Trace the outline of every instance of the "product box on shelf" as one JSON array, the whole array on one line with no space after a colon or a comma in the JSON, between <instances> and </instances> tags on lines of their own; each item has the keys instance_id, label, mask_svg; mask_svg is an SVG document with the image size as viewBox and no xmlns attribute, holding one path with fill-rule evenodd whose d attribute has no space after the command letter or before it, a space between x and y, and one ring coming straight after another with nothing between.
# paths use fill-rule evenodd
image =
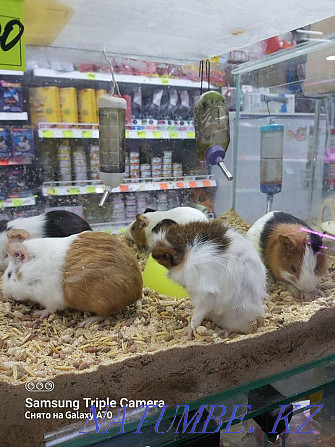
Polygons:
<instances>
[{"instance_id":1,"label":"product box on shelf","mask_svg":"<svg viewBox=\"0 0 335 447\"><path fill-rule=\"evenodd\" d=\"M34 157L35 153L34 144L34 139L33 130L30 128L11 128L11 137L13 153L14 158L17 157Z\"/></svg>"},{"instance_id":2,"label":"product box on shelf","mask_svg":"<svg viewBox=\"0 0 335 447\"><path fill-rule=\"evenodd\" d=\"M12 155L12 150L11 143L10 132L9 128L3 127L5 128L0 128L0 159L7 159L11 157Z\"/></svg>"},{"instance_id":3,"label":"product box on shelf","mask_svg":"<svg viewBox=\"0 0 335 447\"><path fill-rule=\"evenodd\" d=\"M78 123L78 114L77 97L77 93L75 87L68 87L59 89L60 105L61 122L66 123L64 122L71 123Z\"/></svg>"},{"instance_id":4,"label":"product box on shelf","mask_svg":"<svg viewBox=\"0 0 335 447\"><path fill-rule=\"evenodd\" d=\"M97 107L96 98L96 94L94 89L83 89L77 91L78 104L79 114L79 123L97 123L98 121Z\"/></svg>"},{"instance_id":5,"label":"product box on shelf","mask_svg":"<svg viewBox=\"0 0 335 447\"><path fill-rule=\"evenodd\" d=\"M57 123L61 121L60 109L59 88L55 86L51 86L45 87L30 88L30 104L31 120L32 124L47 122Z\"/></svg>"},{"instance_id":6,"label":"product box on shelf","mask_svg":"<svg viewBox=\"0 0 335 447\"><path fill-rule=\"evenodd\" d=\"M10 83L1 79L0 84L0 112L23 112L23 99L22 88L20 83Z\"/></svg>"}]
</instances>

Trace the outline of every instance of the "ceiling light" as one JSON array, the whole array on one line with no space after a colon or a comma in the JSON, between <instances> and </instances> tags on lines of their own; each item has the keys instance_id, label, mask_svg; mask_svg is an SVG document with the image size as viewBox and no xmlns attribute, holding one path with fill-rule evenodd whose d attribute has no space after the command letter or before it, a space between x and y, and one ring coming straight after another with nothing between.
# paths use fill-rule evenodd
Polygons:
<instances>
[{"instance_id":1,"label":"ceiling light","mask_svg":"<svg viewBox=\"0 0 335 447\"><path fill-rule=\"evenodd\" d=\"M335 55L330 55L332 56L327 56L326 59L327 60L331 61L335 60Z\"/></svg>"}]
</instances>

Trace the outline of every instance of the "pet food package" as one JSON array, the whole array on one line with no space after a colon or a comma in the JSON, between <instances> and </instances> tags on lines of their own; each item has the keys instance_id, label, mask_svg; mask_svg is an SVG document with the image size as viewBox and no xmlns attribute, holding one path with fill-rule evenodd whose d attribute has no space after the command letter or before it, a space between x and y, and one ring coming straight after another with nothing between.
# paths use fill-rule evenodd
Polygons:
<instances>
[{"instance_id":1,"label":"pet food package","mask_svg":"<svg viewBox=\"0 0 335 447\"><path fill-rule=\"evenodd\" d=\"M98 123L97 107L95 89L84 89L78 91L78 96L79 120L80 123Z\"/></svg>"},{"instance_id":2,"label":"pet food package","mask_svg":"<svg viewBox=\"0 0 335 447\"><path fill-rule=\"evenodd\" d=\"M30 88L30 104L31 120L32 124L47 122L54 123L59 123L61 119L60 109L60 105L59 88L54 86L47 87Z\"/></svg>"},{"instance_id":3,"label":"pet food package","mask_svg":"<svg viewBox=\"0 0 335 447\"><path fill-rule=\"evenodd\" d=\"M34 157L35 153L34 144L34 137L32 128L11 128L11 135L13 155L15 159L15 157L23 157L25 158L30 157Z\"/></svg>"},{"instance_id":4,"label":"pet food package","mask_svg":"<svg viewBox=\"0 0 335 447\"><path fill-rule=\"evenodd\" d=\"M60 105L61 122L66 123L78 123L78 116L77 97L77 93L75 88L71 87L68 87L59 89Z\"/></svg>"},{"instance_id":5,"label":"pet food package","mask_svg":"<svg viewBox=\"0 0 335 447\"><path fill-rule=\"evenodd\" d=\"M0 112L23 112L23 97L21 84L17 83L10 83L1 79L0 84Z\"/></svg>"},{"instance_id":6,"label":"pet food package","mask_svg":"<svg viewBox=\"0 0 335 447\"><path fill-rule=\"evenodd\" d=\"M0 128L0 159L8 159L12 157L12 152L11 141L10 132L9 128L3 127L5 128Z\"/></svg>"}]
</instances>

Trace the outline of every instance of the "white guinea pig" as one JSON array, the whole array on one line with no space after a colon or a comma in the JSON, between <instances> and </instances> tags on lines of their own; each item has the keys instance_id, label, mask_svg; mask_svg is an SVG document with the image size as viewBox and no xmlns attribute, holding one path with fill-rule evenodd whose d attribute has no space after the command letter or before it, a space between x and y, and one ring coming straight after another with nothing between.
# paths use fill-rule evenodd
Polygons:
<instances>
[{"instance_id":1,"label":"white guinea pig","mask_svg":"<svg viewBox=\"0 0 335 447\"><path fill-rule=\"evenodd\" d=\"M189 335L198 327L206 316L221 327L229 331L247 332L250 328L250 322L265 314L264 310L263 301L266 295L266 270L257 252L251 243L243 236L236 231L223 225L220 221L214 220L210 222L195 222L182 225L172 225L156 234L152 255L157 261L169 270L167 276L187 289L194 308Z\"/></svg>"},{"instance_id":2,"label":"white guinea pig","mask_svg":"<svg viewBox=\"0 0 335 447\"><path fill-rule=\"evenodd\" d=\"M7 246L7 251L10 257L10 262L4 273L2 283L3 294L19 301L24 300L30 300L38 303L46 309L38 313L44 317L54 312L68 307L78 310L91 312L98 315L79 324L86 327L94 321L102 320L116 311L120 311L140 298L142 290L142 276L136 257L130 248L115 237L102 232L93 232L89 231L63 238L28 239L21 243L12 243Z\"/></svg>"},{"instance_id":3,"label":"white guinea pig","mask_svg":"<svg viewBox=\"0 0 335 447\"><path fill-rule=\"evenodd\" d=\"M248 231L246 236L255 246L262 258L265 265L273 274L276 278L289 283L302 292L307 292L313 290L327 270L327 257L322 246L322 237L302 230L300 229L310 229L305 222L287 213L279 211L273 211L268 213L256 221Z\"/></svg>"},{"instance_id":4,"label":"white guinea pig","mask_svg":"<svg viewBox=\"0 0 335 447\"><path fill-rule=\"evenodd\" d=\"M44 213L40 215L26 218L21 218L11 221L0 221L0 270L4 270L7 265L6 256L6 245L10 242L21 242L19 235L12 232L11 240L8 239L8 230L24 230L29 233L30 238L59 237L65 237L85 231L91 230L90 226L84 219L72 212L61 210L56 210Z\"/></svg>"},{"instance_id":5,"label":"white guinea pig","mask_svg":"<svg viewBox=\"0 0 335 447\"><path fill-rule=\"evenodd\" d=\"M155 234L161 229L168 227L171 224L185 224L185 223L198 221L203 222L208 222L208 219L203 212L191 207L179 207L166 211L154 211L136 215L136 220L129 225L126 232L127 236L139 246L147 247L151 249Z\"/></svg>"}]
</instances>

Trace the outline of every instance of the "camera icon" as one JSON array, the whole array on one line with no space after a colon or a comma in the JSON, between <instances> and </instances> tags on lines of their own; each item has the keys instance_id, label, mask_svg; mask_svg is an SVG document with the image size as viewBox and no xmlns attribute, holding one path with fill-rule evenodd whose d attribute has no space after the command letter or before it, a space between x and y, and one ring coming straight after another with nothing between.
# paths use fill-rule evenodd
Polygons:
<instances>
[{"instance_id":1,"label":"camera icon","mask_svg":"<svg viewBox=\"0 0 335 447\"><path fill-rule=\"evenodd\" d=\"M49 392L53 391L54 387L54 383L51 381L44 382L38 381L36 382L27 382L25 385L25 389L30 392Z\"/></svg>"}]
</instances>

